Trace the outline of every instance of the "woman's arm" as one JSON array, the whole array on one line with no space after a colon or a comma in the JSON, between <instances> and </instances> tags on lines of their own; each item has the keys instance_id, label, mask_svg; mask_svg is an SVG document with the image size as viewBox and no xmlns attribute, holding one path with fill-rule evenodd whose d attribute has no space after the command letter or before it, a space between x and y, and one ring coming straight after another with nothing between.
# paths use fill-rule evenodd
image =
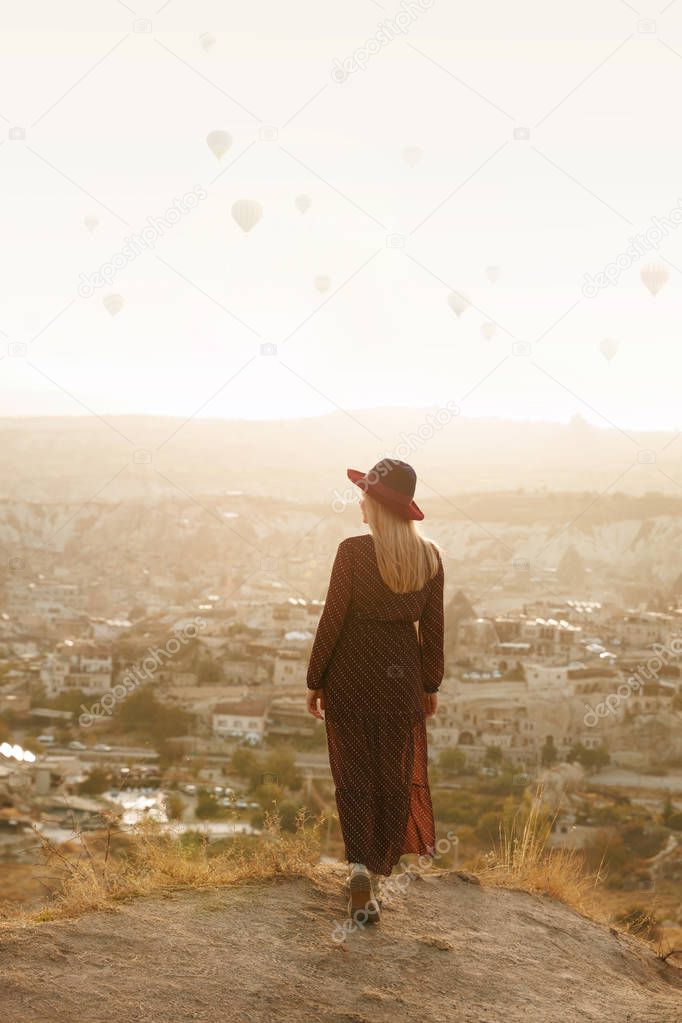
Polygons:
<instances>
[{"instance_id":1,"label":"woman's arm","mask_svg":"<svg viewBox=\"0 0 682 1023\"><path fill-rule=\"evenodd\" d=\"M307 688L314 690L324 687L323 677L340 634L352 598L352 555L348 538L339 544L332 569L329 586L322 614L319 621L307 669Z\"/></svg>"},{"instance_id":2,"label":"woman's arm","mask_svg":"<svg viewBox=\"0 0 682 1023\"><path fill-rule=\"evenodd\" d=\"M444 609L443 605L444 571L442 561L439 554L439 565L436 575L432 578L426 603L419 621L419 638L421 651L423 690L427 693L437 693L444 675L444 652L443 648L444 626Z\"/></svg>"}]
</instances>

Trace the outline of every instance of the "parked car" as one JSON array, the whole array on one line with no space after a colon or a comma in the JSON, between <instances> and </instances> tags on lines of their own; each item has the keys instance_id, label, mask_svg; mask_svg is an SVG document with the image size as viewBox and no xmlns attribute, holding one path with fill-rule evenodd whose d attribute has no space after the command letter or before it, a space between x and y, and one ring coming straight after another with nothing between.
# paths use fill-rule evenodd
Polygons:
<instances>
[{"instance_id":1,"label":"parked car","mask_svg":"<svg viewBox=\"0 0 682 1023\"><path fill-rule=\"evenodd\" d=\"M112 747L106 744L98 743L93 746L93 750L99 752L112 752Z\"/></svg>"},{"instance_id":2,"label":"parked car","mask_svg":"<svg viewBox=\"0 0 682 1023\"><path fill-rule=\"evenodd\" d=\"M73 740L68 743L68 748L74 750L83 751L87 749L86 745L78 740Z\"/></svg>"},{"instance_id":3,"label":"parked car","mask_svg":"<svg viewBox=\"0 0 682 1023\"><path fill-rule=\"evenodd\" d=\"M55 742L55 738L53 735L45 733L47 734L42 734L37 737L38 742L44 745L53 745Z\"/></svg>"}]
</instances>

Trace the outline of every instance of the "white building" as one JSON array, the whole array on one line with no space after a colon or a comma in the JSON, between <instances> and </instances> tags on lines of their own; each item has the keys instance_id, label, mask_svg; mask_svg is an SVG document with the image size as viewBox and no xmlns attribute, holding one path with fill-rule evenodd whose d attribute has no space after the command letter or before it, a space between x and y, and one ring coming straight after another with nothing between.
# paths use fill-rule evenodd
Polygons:
<instances>
[{"instance_id":1,"label":"white building","mask_svg":"<svg viewBox=\"0 0 682 1023\"><path fill-rule=\"evenodd\" d=\"M214 706L212 716L212 729L215 736L242 738L257 742L263 738L265 732L267 709L267 701L262 699L250 699L239 701L222 703Z\"/></svg>"},{"instance_id":2,"label":"white building","mask_svg":"<svg viewBox=\"0 0 682 1023\"><path fill-rule=\"evenodd\" d=\"M279 685L296 686L306 688L307 662L298 652L288 651L281 651L275 658L273 670L273 685Z\"/></svg>"},{"instance_id":3,"label":"white building","mask_svg":"<svg viewBox=\"0 0 682 1023\"><path fill-rule=\"evenodd\" d=\"M568 694L570 689L569 682L569 669L567 665L554 665L538 663L525 663L524 670L529 697L536 693L540 695L545 695L558 692Z\"/></svg>"},{"instance_id":4,"label":"white building","mask_svg":"<svg viewBox=\"0 0 682 1023\"><path fill-rule=\"evenodd\" d=\"M111 653L105 648L86 641L75 640L67 640L58 644L53 653L48 654L41 670L40 676L48 697L52 698L64 692L79 690L89 695L101 694L112 688L113 664Z\"/></svg>"}]
</instances>

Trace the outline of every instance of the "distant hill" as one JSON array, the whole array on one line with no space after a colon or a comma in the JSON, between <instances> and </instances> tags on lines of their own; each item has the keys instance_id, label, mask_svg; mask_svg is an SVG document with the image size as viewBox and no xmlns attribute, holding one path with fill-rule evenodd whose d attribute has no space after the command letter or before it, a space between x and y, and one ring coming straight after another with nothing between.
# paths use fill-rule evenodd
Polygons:
<instances>
[{"instance_id":1,"label":"distant hill","mask_svg":"<svg viewBox=\"0 0 682 1023\"><path fill-rule=\"evenodd\" d=\"M598 429L577 415L569 424L468 418L456 415L439 427L438 409L380 408L291 420L263 421L90 416L0 419L0 497L31 500L84 501L97 494L102 502L169 496L183 489L193 494L222 494L239 489L251 494L308 501L325 500L350 486L344 473L347 466L367 469L386 454L412 461L420 477L420 496L423 501L470 491L546 490L645 493L652 491L682 494L682 439L671 444L671 433L629 434L614 428Z\"/></svg>"},{"instance_id":2,"label":"distant hill","mask_svg":"<svg viewBox=\"0 0 682 1023\"><path fill-rule=\"evenodd\" d=\"M121 1023L215 1023L220 1019L233 1023L380 1023L424 1019L440 1023L580 1023L679 1023L682 1000L682 973L636 939L587 920L564 905L547 898L466 883L455 871L415 879L386 900L380 924L350 933L342 944L334 940L346 918L341 867L316 868L316 880L278 878L216 889L135 900L112 912L89 913L77 919L0 931L4 1017L24 1023L96 1023L109 1018Z\"/></svg>"},{"instance_id":3,"label":"distant hill","mask_svg":"<svg viewBox=\"0 0 682 1023\"><path fill-rule=\"evenodd\" d=\"M235 583L254 570L296 583L303 597L322 598L336 546L346 536L364 532L357 505L349 505L339 514L330 502L306 501L295 491L288 500L233 492L222 495L173 489L172 495L109 502L101 496L71 502L0 500L0 543L7 560L0 560L0 578L17 563L30 579L41 571L50 575L55 558L61 568L80 566L95 586L99 575L111 586L117 578L145 569L159 577L197 582L202 571L215 578L215 566L222 566ZM567 493L463 493L422 502L426 515L422 530L443 546L448 600L460 589L478 612L476 595L503 584L527 582L539 572L552 572L552 593L574 595L576 588L556 571L568 551L584 565L587 580L615 580L672 590L682 574L682 498L657 494L637 496L576 491ZM473 574L481 571L486 576L473 583Z\"/></svg>"}]
</instances>

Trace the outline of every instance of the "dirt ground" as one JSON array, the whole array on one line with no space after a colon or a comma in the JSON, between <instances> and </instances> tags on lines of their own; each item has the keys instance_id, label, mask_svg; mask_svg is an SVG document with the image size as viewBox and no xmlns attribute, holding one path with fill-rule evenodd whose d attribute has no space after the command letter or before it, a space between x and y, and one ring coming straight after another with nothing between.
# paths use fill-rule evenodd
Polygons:
<instances>
[{"instance_id":1,"label":"dirt ground","mask_svg":"<svg viewBox=\"0 0 682 1023\"><path fill-rule=\"evenodd\" d=\"M416 879L386 900L381 922L344 935L340 928L346 919L341 869L320 867L315 880L285 879L134 901L111 913L92 913L79 919L0 931L0 981L3 1017L17 1023L200 1023L293 1021L297 1023L379 1023L426 1018L434 1023L585 1023L679 1023L682 1019L682 970L659 961L646 945L588 921L566 907L549 899L467 883L452 871Z\"/></svg>"}]
</instances>

